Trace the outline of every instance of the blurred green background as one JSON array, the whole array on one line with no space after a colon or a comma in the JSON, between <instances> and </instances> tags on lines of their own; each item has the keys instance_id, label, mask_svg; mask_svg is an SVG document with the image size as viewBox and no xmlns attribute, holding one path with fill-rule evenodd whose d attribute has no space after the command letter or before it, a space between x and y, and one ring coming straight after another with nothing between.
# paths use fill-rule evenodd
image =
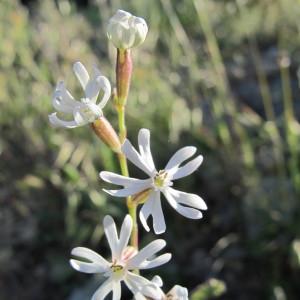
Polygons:
<instances>
[{"instance_id":1,"label":"blurred green background","mask_svg":"<svg viewBox=\"0 0 300 300\"><path fill-rule=\"evenodd\" d=\"M69 91L78 99L83 92L72 70L73 63L78 60L86 66L93 62L115 86L114 70L116 51L106 40L106 28L109 19L119 7L147 20L149 31L145 44L133 50L134 66L131 91L127 109L128 136L136 146L137 131L143 127L151 130L152 151L157 167L163 167L174 152L185 145L194 145L204 157L204 163L194 175L176 182L175 186L185 191L199 194L206 202L209 208L202 219L196 221L183 218L168 205L163 205L168 229L161 237L167 240L167 250L173 253L173 260L165 266L143 273L148 278L156 274L162 275L166 292L176 283L187 287L194 299L261 299L288 300L299 299L300 291L300 167L299 160L300 116L299 85L300 41L300 0L153 0L127 1L85 0L70 1L1 0L0 8L0 299L44 300L57 299L80 300L90 298L103 279L74 271L69 265L70 251L75 246L89 247L109 258L109 251L103 234L102 221L105 214L111 214L120 225L126 212L124 200L111 198L100 190L104 185L97 174L102 170L118 171L118 160L87 126L71 130L50 128L48 114L53 113L51 98L57 82L64 80ZM117 125L117 117L110 102L104 112L113 125ZM156 238L140 229L141 246ZM138 171L130 164L132 176Z\"/></svg>"}]
</instances>

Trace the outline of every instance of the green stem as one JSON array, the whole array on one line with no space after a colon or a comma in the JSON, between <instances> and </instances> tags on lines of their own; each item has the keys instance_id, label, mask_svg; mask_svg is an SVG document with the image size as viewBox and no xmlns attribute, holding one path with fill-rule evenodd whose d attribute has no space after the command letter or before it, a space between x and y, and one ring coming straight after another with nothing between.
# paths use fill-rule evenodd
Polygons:
<instances>
[{"instance_id":1,"label":"green stem","mask_svg":"<svg viewBox=\"0 0 300 300\"><path fill-rule=\"evenodd\" d=\"M121 144L123 144L124 140L126 139L127 131L125 123L125 106L116 106L116 109L118 113L119 129L119 136ZM126 175L122 174L125 176L128 176L128 174ZM128 170L127 171L128 173Z\"/></svg>"},{"instance_id":2,"label":"green stem","mask_svg":"<svg viewBox=\"0 0 300 300\"><path fill-rule=\"evenodd\" d=\"M137 249L138 249L138 234L137 215L137 206L132 200L130 196L126 197L126 202L130 216L132 217L133 223L133 227L130 240L130 244ZM119 162L121 169L122 175L128 177L129 177L129 174L127 164L127 160L123 153L119 153L118 156Z\"/></svg>"},{"instance_id":3,"label":"green stem","mask_svg":"<svg viewBox=\"0 0 300 300\"><path fill-rule=\"evenodd\" d=\"M138 249L138 235L137 214L137 204L133 202L130 196L126 197L126 202L130 216L132 217L133 223L133 227L130 240L130 245L137 249ZM126 137L125 113L125 107L116 106L116 109L118 113L119 129L119 135L121 143L122 145ZM127 160L124 154L119 152L118 157L121 170L123 176L129 177L128 167L127 164Z\"/></svg>"}]
</instances>

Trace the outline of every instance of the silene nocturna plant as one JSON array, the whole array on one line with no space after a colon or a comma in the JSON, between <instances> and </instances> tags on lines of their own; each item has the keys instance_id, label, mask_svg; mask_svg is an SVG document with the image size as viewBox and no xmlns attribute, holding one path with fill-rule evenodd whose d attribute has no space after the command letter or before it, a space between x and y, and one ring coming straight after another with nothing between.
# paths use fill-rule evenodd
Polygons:
<instances>
[{"instance_id":1,"label":"silene nocturna plant","mask_svg":"<svg viewBox=\"0 0 300 300\"><path fill-rule=\"evenodd\" d=\"M104 116L103 109L111 97L111 86L109 80L101 74L97 67L93 65L94 75L92 79L83 65L79 61L73 65L73 69L84 91L84 96L76 101L65 87L63 82L58 83L52 98L52 103L58 113L49 114L49 120L53 127L75 128L79 126L89 125L95 133L117 156L120 164L121 174L117 174L107 171L100 171L100 178L104 181L124 187L118 190L103 190L113 196L126 198L128 213L124 219L119 235L113 218L107 214L103 221L104 230L111 252L111 259L107 260L100 255L85 247L76 247L70 253L74 256L70 261L71 266L76 270L85 273L101 273L106 279L93 295L92 300L104 299L111 291L113 300L121 299L121 282L124 282L133 295L134 299L176 299L183 300L188 299L188 292L186 288L176 285L166 294L162 291L162 279L157 275L151 280L147 279L140 275L140 270L153 268L167 263L171 258L171 254L167 253L156 256L156 253L166 246L166 242L161 239L154 240L139 251L137 210L140 203L142 207L139 212L140 220L146 231L151 231L146 221L151 214L153 218L154 234L160 234L167 231L161 204L161 193L169 203L180 214L191 219L198 219L202 218L201 210L207 210L205 202L197 195L176 190L172 187L173 181L189 175L198 169L204 159L200 154L182 166L182 163L189 159L196 153L197 149L192 146L183 147L174 154L163 169L156 169L150 148L150 130L143 128L138 132L138 152L127 138L125 119L125 115L133 66L131 49L142 44L145 40L148 30L145 20L120 9L110 20L107 29L107 37L117 49L116 74L116 88L113 94L112 99L118 116L119 134L117 134L110 122ZM147 174L148 178L140 179L130 177L127 166L127 159ZM64 120L63 113L72 115L73 120ZM99 92L103 91L103 98L98 102Z\"/></svg>"}]
</instances>

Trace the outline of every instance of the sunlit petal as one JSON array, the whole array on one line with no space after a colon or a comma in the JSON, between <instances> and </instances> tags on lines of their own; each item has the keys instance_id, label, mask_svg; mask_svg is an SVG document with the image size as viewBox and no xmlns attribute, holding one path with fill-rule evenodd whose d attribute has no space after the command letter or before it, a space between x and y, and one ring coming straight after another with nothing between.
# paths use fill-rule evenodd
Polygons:
<instances>
[{"instance_id":1,"label":"sunlit petal","mask_svg":"<svg viewBox=\"0 0 300 300\"><path fill-rule=\"evenodd\" d=\"M114 221L112 217L108 215L105 217L103 222L105 234L109 244L111 250L112 256L112 260L119 258L118 247L119 241L116 226Z\"/></svg>"},{"instance_id":2,"label":"sunlit petal","mask_svg":"<svg viewBox=\"0 0 300 300\"><path fill-rule=\"evenodd\" d=\"M140 220L142 224L146 231L150 232L150 229L147 223L147 221L148 217L152 214L155 200L159 197L159 192L153 190L150 194L147 201L143 204L142 209L141 209L139 214Z\"/></svg>"},{"instance_id":3,"label":"sunlit petal","mask_svg":"<svg viewBox=\"0 0 300 300\"><path fill-rule=\"evenodd\" d=\"M101 87L100 82L100 77L98 77L93 80L88 82L85 91L85 98L89 99L91 102L96 103L96 101L98 97L100 90Z\"/></svg>"},{"instance_id":4,"label":"sunlit petal","mask_svg":"<svg viewBox=\"0 0 300 300\"><path fill-rule=\"evenodd\" d=\"M153 241L142 249L134 256L127 261L128 270L129 269L139 269L143 262L147 260L163 248L165 247L166 243L164 240L160 239ZM143 268L147 268L145 267L149 264L145 264ZM168 261L168 260L161 263L162 264ZM153 264L156 265L156 266L161 264Z\"/></svg>"},{"instance_id":5,"label":"sunlit petal","mask_svg":"<svg viewBox=\"0 0 300 300\"><path fill-rule=\"evenodd\" d=\"M141 156L143 159L147 164L152 173L157 172L155 168L155 167L152 156L150 146L150 131L146 129L141 129L139 132L138 136L138 140L139 148Z\"/></svg>"},{"instance_id":6,"label":"sunlit petal","mask_svg":"<svg viewBox=\"0 0 300 300\"><path fill-rule=\"evenodd\" d=\"M161 204L160 193L157 192L155 193L156 197L153 204L153 210L152 214L153 218L153 228L155 233L158 234L164 233L166 229L166 226L164 217Z\"/></svg>"},{"instance_id":7,"label":"sunlit petal","mask_svg":"<svg viewBox=\"0 0 300 300\"><path fill-rule=\"evenodd\" d=\"M98 106L102 109L104 108L110 98L111 94L111 86L109 81L106 77L102 76L97 79L100 81L100 85L104 93L102 100L98 103Z\"/></svg>"},{"instance_id":8,"label":"sunlit petal","mask_svg":"<svg viewBox=\"0 0 300 300\"><path fill-rule=\"evenodd\" d=\"M81 247L77 247L72 250L71 254L75 256L79 257L82 259L90 261L91 262L83 262L75 259L71 259L70 262L73 268L81 272L88 273L96 273L103 272L109 267L109 263L101 256L95 252L87 248Z\"/></svg>"},{"instance_id":9,"label":"sunlit petal","mask_svg":"<svg viewBox=\"0 0 300 300\"><path fill-rule=\"evenodd\" d=\"M83 90L86 90L86 87L88 83L90 78L87 71L83 65L79 62L76 62L73 66L73 70L76 75L82 86Z\"/></svg>"},{"instance_id":10,"label":"sunlit petal","mask_svg":"<svg viewBox=\"0 0 300 300\"><path fill-rule=\"evenodd\" d=\"M93 67L94 74L94 78L101 76L102 76L102 74L98 68L93 64L91 62L92 69Z\"/></svg>"},{"instance_id":11,"label":"sunlit petal","mask_svg":"<svg viewBox=\"0 0 300 300\"><path fill-rule=\"evenodd\" d=\"M179 166L181 163L189 158L194 155L197 149L195 147L191 146L187 146L177 151L171 158L165 168L165 170L170 170L175 167L175 168Z\"/></svg>"},{"instance_id":12,"label":"sunlit petal","mask_svg":"<svg viewBox=\"0 0 300 300\"><path fill-rule=\"evenodd\" d=\"M165 191L163 192L167 200L170 204L177 212L186 217L192 219L198 219L202 218L202 214L199 210L192 208L180 205L173 197L168 191Z\"/></svg>"},{"instance_id":13,"label":"sunlit petal","mask_svg":"<svg viewBox=\"0 0 300 300\"><path fill-rule=\"evenodd\" d=\"M188 292L187 288L181 287L183 286L176 285L168 292L168 296L171 298L169 299L188 300Z\"/></svg>"},{"instance_id":14,"label":"sunlit petal","mask_svg":"<svg viewBox=\"0 0 300 300\"><path fill-rule=\"evenodd\" d=\"M160 276L156 275L156 277L155 275L151 281L152 282L156 284L157 286L162 287L163 286L163 282Z\"/></svg>"},{"instance_id":15,"label":"sunlit petal","mask_svg":"<svg viewBox=\"0 0 300 300\"><path fill-rule=\"evenodd\" d=\"M115 190L110 190L104 189L102 190L109 194L113 196L120 197L125 197L133 195L141 192L147 189L148 189L148 185L142 184L138 185L134 185L127 187L123 189Z\"/></svg>"},{"instance_id":16,"label":"sunlit petal","mask_svg":"<svg viewBox=\"0 0 300 300\"><path fill-rule=\"evenodd\" d=\"M201 164L203 160L203 156L201 155L200 155L182 167L178 168L172 176L172 180L173 180L188 176L189 175L195 171ZM171 173L170 171L169 175Z\"/></svg>"},{"instance_id":17,"label":"sunlit petal","mask_svg":"<svg viewBox=\"0 0 300 300\"><path fill-rule=\"evenodd\" d=\"M145 180L143 180L132 178L126 177L121 175L106 171L102 171L101 173L100 171L100 176L104 181L117 185L126 186L136 184L136 185L143 184L149 182L149 179Z\"/></svg>"},{"instance_id":18,"label":"sunlit petal","mask_svg":"<svg viewBox=\"0 0 300 300\"><path fill-rule=\"evenodd\" d=\"M118 255L120 255L119 259L120 258L121 259L123 253L128 244L130 236L132 231L133 223L132 219L130 215L126 215L126 216L123 222L120 233L120 236L118 248Z\"/></svg>"},{"instance_id":19,"label":"sunlit petal","mask_svg":"<svg viewBox=\"0 0 300 300\"><path fill-rule=\"evenodd\" d=\"M113 300L120 300L121 298L121 286L120 281L114 281L113 284Z\"/></svg>"},{"instance_id":20,"label":"sunlit petal","mask_svg":"<svg viewBox=\"0 0 300 300\"><path fill-rule=\"evenodd\" d=\"M136 300L142 300L147 299L144 296L150 297L152 299L162 299L163 295L161 291L156 284L150 281L139 275L137 275L129 271L125 279L124 280L125 283L132 292L134 295Z\"/></svg>"},{"instance_id":21,"label":"sunlit petal","mask_svg":"<svg viewBox=\"0 0 300 300\"><path fill-rule=\"evenodd\" d=\"M77 101L76 102L70 93L69 93L65 87L63 82L60 82L56 87L52 99L52 104L56 110L57 110L64 113L72 113L73 111L74 105L76 105Z\"/></svg>"},{"instance_id":22,"label":"sunlit petal","mask_svg":"<svg viewBox=\"0 0 300 300\"><path fill-rule=\"evenodd\" d=\"M112 279L110 278L109 278L99 287L93 295L91 300L101 300L105 299L105 298L113 289L114 283Z\"/></svg>"},{"instance_id":23,"label":"sunlit petal","mask_svg":"<svg viewBox=\"0 0 300 300\"><path fill-rule=\"evenodd\" d=\"M153 174L152 170L144 160L141 155L137 152L129 141L130 140L125 140L123 144L121 149L125 156L134 164L142 170L151 177Z\"/></svg>"},{"instance_id":24,"label":"sunlit petal","mask_svg":"<svg viewBox=\"0 0 300 300\"><path fill-rule=\"evenodd\" d=\"M99 105L102 109L105 106L110 97L111 91L111 86L107 78L103 76L98 76L92 81L90 81L87 85L85 92L86 94L86 98L90 99L92 103L96 103L100 90L103 89L104 93L104 95Z\"/></svg>"},{"instance_id":25,"label":"sunlit petal","mask_svg":"<svg viewBox=\"0 0 300 300\"><path fill-rule=\"evenodd\" d=\"M173 197L175 201L181 204L187 205L198 209L205 210L207 209L207 206L203 199L199 196L195 194L187 193L182 192L171 188L168 188L168 193L170 193L172 197Z\"/></svg>"},{"instance_id":26,"label":"sunlit petal","mask_svg":"<svg viewBox=\"0 0 300 300\"><path fill-rule=\"evenodd\" d=\"M57 127L72 128L78 127L80 125L75 121L64 121L58 118L56 114L57 113L53 113L48 116L50 122L53 127Z\"/></svg>"}]
</instances>

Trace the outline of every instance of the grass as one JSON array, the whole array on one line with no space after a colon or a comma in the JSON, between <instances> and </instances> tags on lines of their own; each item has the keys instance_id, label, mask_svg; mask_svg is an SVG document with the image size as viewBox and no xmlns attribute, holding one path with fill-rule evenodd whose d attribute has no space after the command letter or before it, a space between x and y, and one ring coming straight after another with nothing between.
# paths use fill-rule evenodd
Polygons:
<instances>
[{"instance_id":1,"label":"grass","mask_svg":"<svg viewBox=\"0 0 300 300\"><path fill-rule=\"evenodd\" d=\"M202 284L216 278L226 285L226 291L220 296L210 296L219 299L297 299L299 292L299 150L299 93L297 73L299 65L299 29L300 5L290 1L207 1L190 0L185 2L165 0L143 1L115 1L109 6L100 1L77 7L74 2L33 2L30 10L16 1L6 1L0 3L0 142L1 254L0 289L3 297L34 299L45 293L46 299L75 299L76 293L94 290L85 283L91 281L82 274L75 274L68 264L70 250L77 245L89 246L100 251L107 251L106 245L102 243L102 218L109 213L121 221L125 211L125 204L100 192L103 185L98 178L98 172L103 169L118 171L118 166L112 153L85 127L74 130L57 130L49 127L47 115L52 112L51 99L55 84L62 79L74 96L81 93L71 67L77 59L86 64L93 61L114 85L115 50L106 42L105 27L109 18L119 6L145 18L149 26L149 33L145 44L134 50L134 71L128 108L127 123L129 137L135 144L138 130L142 127L151 129L153 153L157 164L164 165L172 153L183 145L195 145L205 158L203 165L190 181L184 180L180 184L183 190L196 192L205 199L209 208L201 221L186 220L165 208L168 231L163 238L167 239L170 250L176 249L172 263L162 270L167 288L179 283L188 287L190 292L198 286L207 291L209 287ZM106 112L113 125L118 123L111 103ZM142 244L150 237L141 234Z\"/></svg>"}]
</instances>

